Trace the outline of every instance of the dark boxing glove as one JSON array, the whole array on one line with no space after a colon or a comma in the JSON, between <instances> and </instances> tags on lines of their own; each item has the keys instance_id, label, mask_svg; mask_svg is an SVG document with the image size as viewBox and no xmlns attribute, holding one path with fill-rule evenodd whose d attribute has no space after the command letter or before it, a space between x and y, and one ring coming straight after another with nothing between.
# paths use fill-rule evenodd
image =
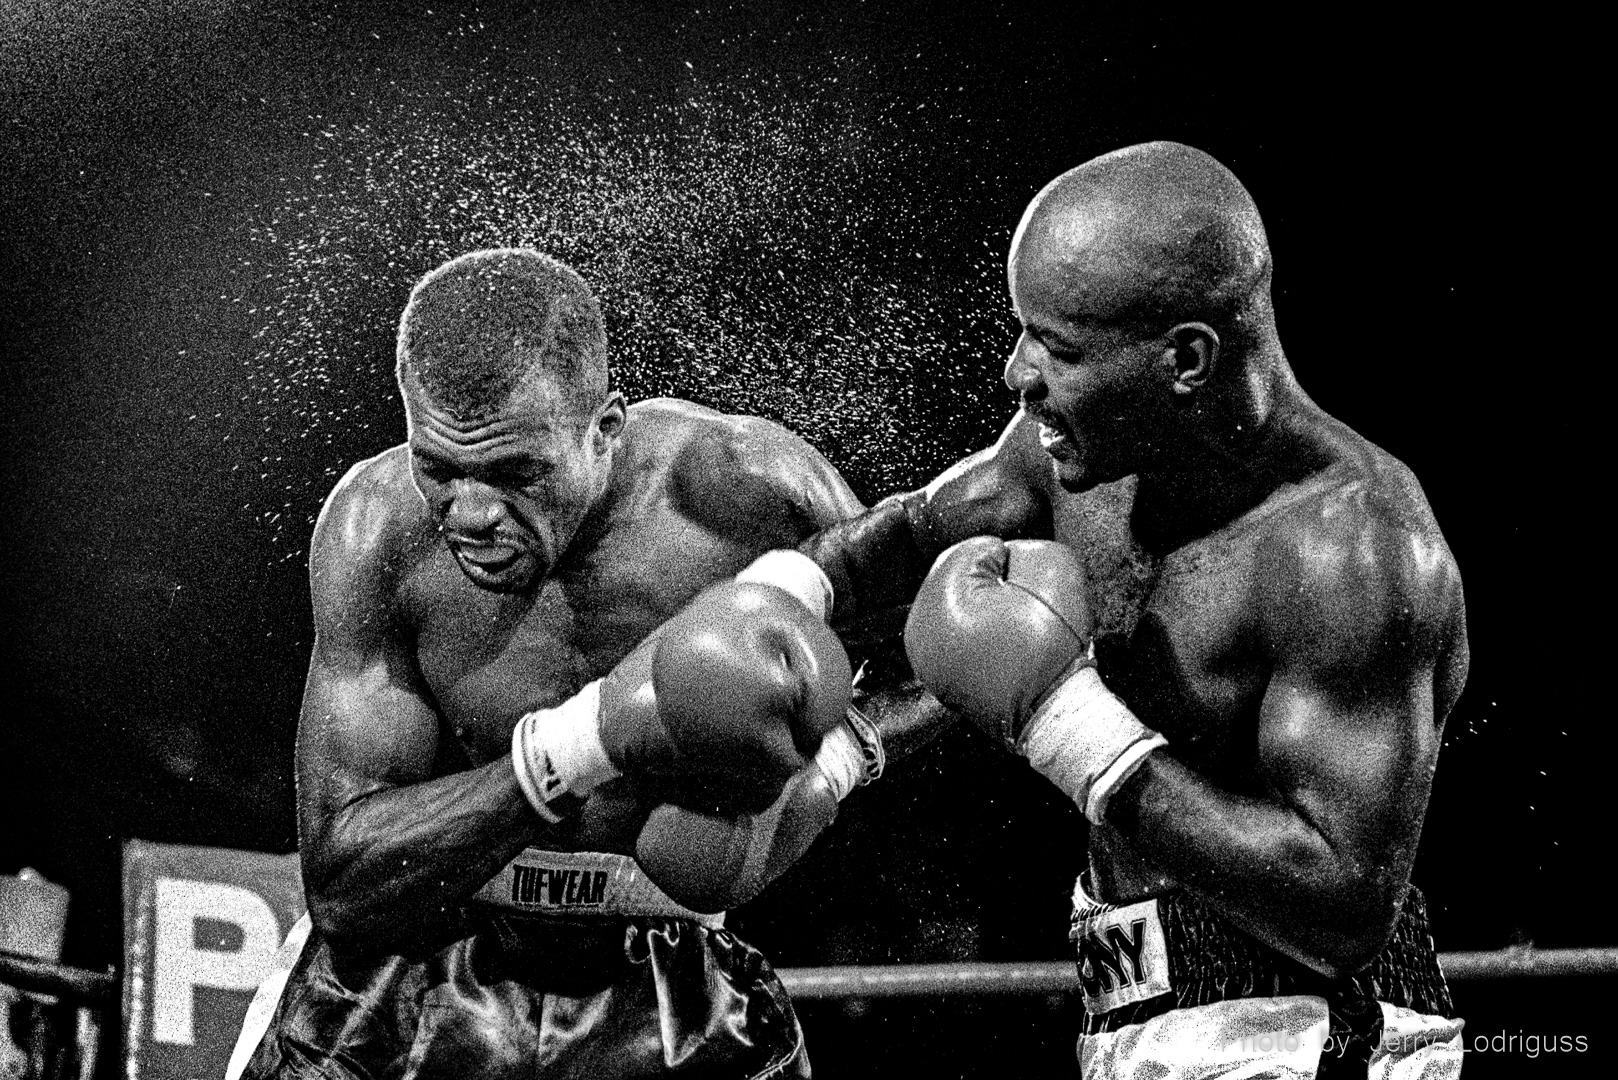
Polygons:
<instances>
[{"instance_id":1,"label":"dark boxing glove","mask_svg":"<svg viewBox=\"0 0 1618 1080\"><path fill-rule=\"evenodd\" d=\"M883 768L882 744L876 728L856 710L850 709L844 723L825 736L812 764L794 776L776 802L760 814L726 817L668 804L655 808L637 837L636 860L648 877L673 899L697 912L722 912L751 899L801 857L821 831L835 819L839 802L856 786L878 778Z\"/></svg>"},{"instance_id":2,"label":"dark boxing glove","mask_svg":"<svg viewBox=\"0 0 1618 1080\"><path fill-rule=\"evenodd\" d=\"M849 702L850 671L845 652L822 618L827 603L822 576L806 556L772 551L735 580L712 586L634 649L605 678L589 684L565 704L521 717L513 732L513 764L520 787L542 818L560 819L552 805L564 793L586 795L602 782L623 775L650 798L706 810L755 813L772 805L790 779L813 759L825 734L839 723Z\"/></svg>"}]
</instances>

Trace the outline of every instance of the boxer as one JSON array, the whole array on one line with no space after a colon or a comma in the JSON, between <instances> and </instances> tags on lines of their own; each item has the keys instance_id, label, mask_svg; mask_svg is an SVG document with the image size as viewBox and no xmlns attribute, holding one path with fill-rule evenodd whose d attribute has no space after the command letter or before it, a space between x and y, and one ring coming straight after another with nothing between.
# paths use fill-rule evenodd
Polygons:
<instances>
[{"instance_id":1,"label":"boxer","mask_svg":"<svg viewBox=\"0 0 1618 1080\"><path fill-rule=\"evenodd\" d=\"M1468 664L1464 601L1458 569L1411 470L1317 407L1298 385L1279 342L1271 304L1271 257L1257 207L1235 176L1203 152L1169 142L1111 152L1056 178L1029 205L1011 243L1007 283L1022 330L1004 373L1022 408L995 445L965 459L922 490L894 497L805 543L835 584L835 621L913 598L905 644L922 683L1068 794L1089 820L1088 871L1075 893L1074 933L1088 1018L1078 1046L1083 1076L1455 1076L1461 1039L1417 891L1408 884L1446 716L1462 689Z\"/></svg>"},{"instance_id":2,"label":"boxer","mask_svg":"<svg viewBox=\"0 0 1618 1080\"><path fill-rule=\"evenodd\" d=\"M533 250L499 249L461 256L416 284L399 324L397 377L408 417L408 441L354 467L332 492L315 527L309 564L316 633L296 746L300 852L311 921L290 941L284 991L269 983L239 1044L236 1065L249 1077L807 1077L801 1031L787 997L763 956L723 928L723 908L749 898L792 862L881 758L873 727L848 711L850 662L823 617L832 599L823 573L790 545L862 508L835 470L807 444L774 424L664 399L629 405L607 385L607 344L598 304L576 272Z\"/></svg>"}]
</instances>

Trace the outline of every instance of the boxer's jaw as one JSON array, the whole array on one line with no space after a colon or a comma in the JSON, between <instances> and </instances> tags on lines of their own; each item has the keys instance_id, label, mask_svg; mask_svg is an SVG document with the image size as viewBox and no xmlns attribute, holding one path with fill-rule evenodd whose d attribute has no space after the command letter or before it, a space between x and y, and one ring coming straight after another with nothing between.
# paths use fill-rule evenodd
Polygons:
<instances>
[{"instance_id":1,"label":"boxer's jaw","mask_svg":"<svg viewBox=\"0 0 1618 1080\"><path fill-rule=\"evenodd\" d=\"M1083 442L1060 416L1042 404L1025 400L1022 404L1022 411L1037 424L1037 438L1042 450L1049 456L1053 475L1065 490L1073 492L1089 489L1099 482L1092 479Z\"/></svg>"}]
</instances>

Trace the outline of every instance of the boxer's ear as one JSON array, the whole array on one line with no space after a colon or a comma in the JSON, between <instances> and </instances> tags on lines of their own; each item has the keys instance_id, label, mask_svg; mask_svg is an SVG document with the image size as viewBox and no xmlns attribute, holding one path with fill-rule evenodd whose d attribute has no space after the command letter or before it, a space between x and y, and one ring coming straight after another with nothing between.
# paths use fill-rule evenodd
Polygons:
<instances>
[{"instance_id":1,"label":"boxer's ear","mask_svg":"<svg viewBox=\"0 0 1618 1080\"><path fill-rule=\"evenodd\" d=\"M1202 321L1176 324L1167 334L1168 345L1165 351L1165 359L1173 366L1175 394L1192 395L1209 381L1218 362L1220 346L1218 333Z\"/></svg>"},{"instance_id":2,"label":"boxer's ear","mask_svg":"<svg viewBox=\"0 0 1618 1080\"><path fill-rule=\"evenodd\" d=\"M596 442L596 449L598 453L604 450L607 444L620 438L626 424L626 403L622 393L618 391L611 391L596 412L592 425L592 437Z\"/></svg>"}]
</instances>

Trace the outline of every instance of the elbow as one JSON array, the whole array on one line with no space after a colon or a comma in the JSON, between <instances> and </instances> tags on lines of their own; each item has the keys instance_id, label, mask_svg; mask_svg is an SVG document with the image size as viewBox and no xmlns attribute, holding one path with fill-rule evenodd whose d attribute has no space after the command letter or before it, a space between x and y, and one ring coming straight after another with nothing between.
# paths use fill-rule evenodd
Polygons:
<instances>
[{"instance_id":1,"label":"elbow","mask_svg":"<svg viewBox=\"0 0 1618 1080\"><path fill-rule=\"evenodd\" d=\"M394 951L402 939L402 928L398 919L365 911L361 905L348 901L323 897L311 891L307 897L310 917L315 930L335 951L350 956L379 955Z\"/></svg>"},{"instance_id":2,"label":"elbow","mask_svg":"<svg viewBox=\"0 0 1618 1080\"><path fill-rule=\"evenodd\" d=\"M1308 950L1314 967L1329 978L1347 978L1370 966L1387 947L1401 913L1404 889L1388 890L1371 883L1359 883L1339 891L1335 901L1316 906L1320 916Z\"/></svg>"},{"instance_id":3,"label":"elbow","mask_svg":"<svg viewBox=\"0 0 1618 1080\"><path fill-rule=\"evenodd\" d=\"M1353 976L1371 964L1386 946L1386 939L1356 936L1333 941L1313 959L1311 966L1330 979L1340 979Z\"/></svg>"},{"instance_id":4,"label":"elbow","mask_svg":"<svg viewBox=\"0 0 1618 1080\"><path fill-rule=\"evenodd\" d=\"M365 948L370 943L365 920L355 904L311 886L305 890L309 914L314 928L323 939L345 952Z\"/></svg>"},{"instance_id":5,"label":"elbow","mask_svg":"<svg viewBox=\"0 0 1618 1080\"><path fill-rule=\"evenodd\" d=\"M1386 948L1402 910L1407 882L1375 870L1367 871L1346 863L1324 844L1306 844L1291 852L1292 880L1298 887L1291 893L1298 901L1287 914L1295 929L1290 935L1294 954L1327 977L1336 979L1351 976L1369 966Z\"/></svg>"},{"instance_id":6,"label":"elbow","mask_svg":"<svg viewBox=\"0 0 1618 1080\"><path fill-rule=\"evenodd\" d=\"M366 893L343 887L342 874L339 869L305 851L302 859L307 907L315 931L335 948L351 954L376 951L388 943L386 939L388 930L397 931L396 920L380 917L373 904L368 906Z\"/></svg>"}]
</instances>

